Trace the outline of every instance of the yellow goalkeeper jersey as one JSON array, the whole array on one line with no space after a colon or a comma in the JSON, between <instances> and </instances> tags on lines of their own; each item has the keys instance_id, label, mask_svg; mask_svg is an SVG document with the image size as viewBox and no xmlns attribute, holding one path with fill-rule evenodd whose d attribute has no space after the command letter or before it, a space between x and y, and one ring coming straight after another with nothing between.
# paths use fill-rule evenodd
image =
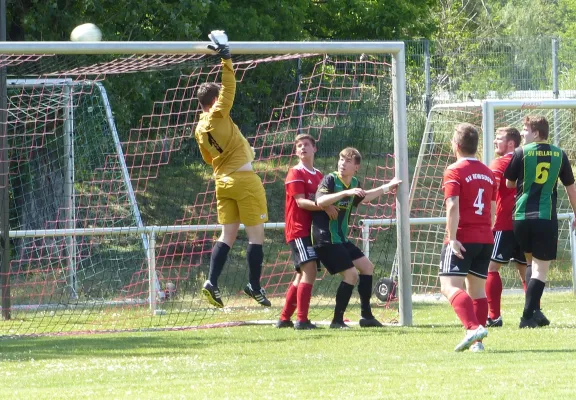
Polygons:
<instances>
[{"instance_id":1,"label":"yellow goalkeeper jersey","mask_svg":"<svg viewBox=\"0 0 576 400\"><path fill-rule=\"evenodd\" d=\"M236 82L233 67L231 60L222 60L222 70L221 87L218 99L209 112L202 113L195 131L195 137L200 149L203 160L212 166L216 176L230 174L246 163L253 161L254 155L248 142L230 116L230 112L233 105L236 88Z\"/></svg>"}]
</instances>

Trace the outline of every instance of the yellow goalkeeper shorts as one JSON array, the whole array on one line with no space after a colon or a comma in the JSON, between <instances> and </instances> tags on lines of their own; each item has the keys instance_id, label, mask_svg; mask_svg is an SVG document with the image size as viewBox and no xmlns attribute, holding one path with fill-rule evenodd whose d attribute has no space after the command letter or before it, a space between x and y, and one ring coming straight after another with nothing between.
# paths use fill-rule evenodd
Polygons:
<instances>
[{"instance_id":1,"label":"yellow goalkeeper shorts","mask_svg":"<svg viewBox=\"0 0 576 400\"><path fill-rule=\"evenodd\" d=\"M247 171L245 172L234 172L228 175L217 177L215 181L217 205L218 217L218 224L224 224L241 223L247 226L253 226L268 222L267 202L264 188L260 178L254 171Z\"/></svg>"}]
</instances>

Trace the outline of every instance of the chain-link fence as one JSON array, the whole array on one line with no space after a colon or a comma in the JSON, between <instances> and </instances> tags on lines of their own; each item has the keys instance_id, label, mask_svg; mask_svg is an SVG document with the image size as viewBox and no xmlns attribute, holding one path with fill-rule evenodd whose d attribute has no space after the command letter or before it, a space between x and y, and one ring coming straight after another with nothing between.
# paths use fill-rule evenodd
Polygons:
<instances>
[{"instance_id":1,"label":"chain-link fence","mask_svg":"<svg viewBox=\"0 0 576 400\"><path fill-rule=\"evenodd\" d=\"M453 40L415 40L406 42L407 90L410 148L411 156L417 154L427 114L433 105L443 103L463 102L486 99L513 99L524 98L543 99L576 97L576 42L552 37L505 37L505 38Z\"/></svg>"}]
</instances>

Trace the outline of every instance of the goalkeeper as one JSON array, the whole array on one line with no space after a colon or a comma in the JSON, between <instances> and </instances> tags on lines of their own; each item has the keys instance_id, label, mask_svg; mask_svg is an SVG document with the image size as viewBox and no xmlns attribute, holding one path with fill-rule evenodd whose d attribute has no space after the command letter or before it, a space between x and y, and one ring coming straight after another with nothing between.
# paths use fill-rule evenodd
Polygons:
<instances>
[{"instance_id":1,"label":"goalkeeper","mask_svg":"<svg viewBox=\"0 0 576 400\"><path fill-rule=\"evenodd\" d=\"M207 47L217 52L222 61L222 87L214 83L204 83L198 88L197 96L202 112L194 134L204 161L213 166L216 192L218 223L223 225L222 232L212 251L208 280L204 283L202 291L209 303L219 308L224 306L218 284L218 279L221 274L229 252L236 239L240 224L244 224L248 237L247 260L249 271L249 282L244 289L245 294L254 299L263 306L271 305L260 285L263 258L264 224L268 219L266 196L261 180L252 167L254 153L248 142L229 115L234 102L236 83L227 36L223 31L212 31L209 37L213 43Z\"/></svg>"}]
</instances>

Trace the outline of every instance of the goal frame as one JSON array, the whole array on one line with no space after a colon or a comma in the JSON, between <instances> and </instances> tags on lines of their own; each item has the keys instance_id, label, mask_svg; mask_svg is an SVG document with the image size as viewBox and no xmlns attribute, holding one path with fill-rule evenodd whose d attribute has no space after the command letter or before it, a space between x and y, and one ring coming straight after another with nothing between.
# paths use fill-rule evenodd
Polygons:
<instances>
[{"instance_id":1,"label":"goal frame","mask_svg":"<svg viewBox=\"0 0 576 400\"><path fill-rule=\"evenodd\" d=\"M236 55L265 54L308 54L312 53L325 54L389 54L392 58L392 98L394 145L396 176L404 182L409 183L408 166L405 56L405 44L399 41L393 42L356 42L352 41L340 42L229 42L231 52ZM14 55L33 54L40 55L67 54L71 55L86 54L110 54L121 55L144 54L214 54L207 48L208 42L111 42L0 42L0 55ZM406 326L412 325L412 280L410 248L409 193L409 184L399 185L396 197L397 260L399 267L399 324ZM83 229L57 229L30 232L18 231L10 231L10 237L22 237L28 234L54 236L59 235L72 236L80 234L134 233L147 235L148 247L148 269L155 274L154 235L158 232L177 231L220 230L222 226L216 225L208 226L150 227ZM149 301L151 312L157 313L154 287L151 277ZM265 228L278 228L279 223L266 224Z\"/></svg>"}]
</instances>

